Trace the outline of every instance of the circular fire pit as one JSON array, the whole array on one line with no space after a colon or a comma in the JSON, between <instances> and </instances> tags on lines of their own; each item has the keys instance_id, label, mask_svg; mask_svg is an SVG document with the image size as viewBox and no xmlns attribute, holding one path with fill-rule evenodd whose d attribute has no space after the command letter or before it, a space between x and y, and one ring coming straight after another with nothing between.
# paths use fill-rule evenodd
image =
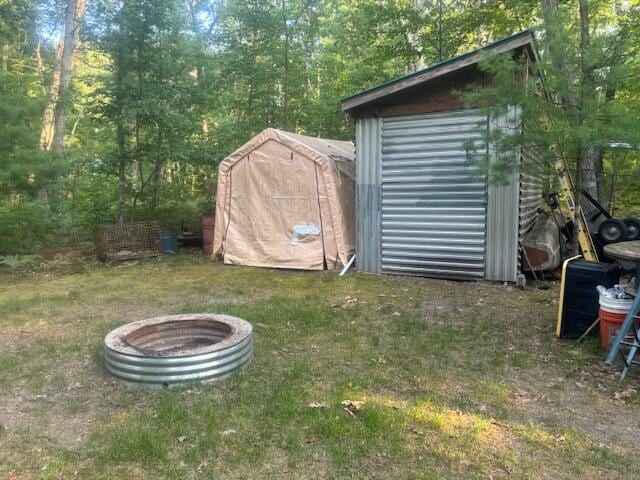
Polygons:
<instances>
[{"instance_id":1,"label":"circular fire pit","mask_svg":"<svg viewBox=\"0 0 640 480\"><path fill-rule=\"evenodd\" d=\"M152 318L127 324L112 331L105 337L105 361L107 370L120 380L127 383L142 384L158 387L167 387L175 384L193 382L209 382L228 376L236 370L248 364L252 356L252 327L249 322L232 316L215 314L187 314Z\"/></svg>"}]
</instances>

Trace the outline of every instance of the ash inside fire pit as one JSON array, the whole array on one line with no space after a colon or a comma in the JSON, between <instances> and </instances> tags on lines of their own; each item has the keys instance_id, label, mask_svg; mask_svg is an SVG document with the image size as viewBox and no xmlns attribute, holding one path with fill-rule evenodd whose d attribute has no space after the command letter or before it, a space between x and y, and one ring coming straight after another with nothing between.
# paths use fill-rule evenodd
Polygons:
<instances>
[{"instance_id":1,"label":"ash inside fire pit","mask_svg":"<svg viewBox=\"0 0 640 480\"><path fill-rule=\"evenodd\" d=\"M225 315L207 314L187 314L153 318L128 324L114 330L105 337L105 361L107 370L120 380L129 383L140 383L161 387L180 383L213 381L229 375L249 362L252 355L252 342L253 336L251 324L239 318Z\"/></svg>"}]
</instances>

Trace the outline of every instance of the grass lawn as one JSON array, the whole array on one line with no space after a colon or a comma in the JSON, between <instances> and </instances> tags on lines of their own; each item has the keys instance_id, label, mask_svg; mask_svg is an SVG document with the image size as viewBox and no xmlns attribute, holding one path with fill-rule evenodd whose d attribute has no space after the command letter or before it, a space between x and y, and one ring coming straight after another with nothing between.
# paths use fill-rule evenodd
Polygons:
<instances>
[{"instance_id":1,"label":"grass lawn","mask_svg":"<svg viewBox=\"0 0 640 480\"><path fill-rule=\"evenodd\" d=\"M354 478L378 479L561 478L640 478L635 441L640 437L639 368L622 385L617 379L617 369L606 369L595 338L578 346L554 337L557 288L520 290L502 285L354 274L339 279L335 273L278 271L216 265L200 257L186 255L112 266L88 262L42 267L29 272L0 271L0 478L182 479L277 478L293 479ZM255 356L248 370L219 383L166 390L125 387L112 380L102 367L102 340L107 332L120 324L152 316L188 312L218 312L241 316L255 325ZM341 406L342 400L364 400L364 407L352 415Z\"/></svg>"}]
</instances>

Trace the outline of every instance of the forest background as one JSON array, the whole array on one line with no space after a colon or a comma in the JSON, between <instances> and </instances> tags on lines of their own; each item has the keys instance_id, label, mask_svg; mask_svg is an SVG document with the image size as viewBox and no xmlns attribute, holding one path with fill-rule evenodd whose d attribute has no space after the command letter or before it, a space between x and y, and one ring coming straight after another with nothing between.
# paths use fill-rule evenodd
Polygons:
<instances>
[{"instance_id":1,"label":"forest background","mask_svg":"<svg viewBox=\"0 0 640 480\"><path fill-rule=\"evenodd\" d=\"M640 130L639 81L640 15L638 1L557 0L91 0L0 0L0 256L30 253L40 248L78 244L90 240L95 224L157 219L166 227L199 229L199 216L213 208L217 165L223 158L267 126L314 136L352 140L355 126L340 110L340 98L531 27L536 31L551 98L543 101L556 126L546 133L545 147L565 148L570 163L580 166L588 189L619 216L640 216L640 160L634 143Z\"/></svg>"}]
</instances>

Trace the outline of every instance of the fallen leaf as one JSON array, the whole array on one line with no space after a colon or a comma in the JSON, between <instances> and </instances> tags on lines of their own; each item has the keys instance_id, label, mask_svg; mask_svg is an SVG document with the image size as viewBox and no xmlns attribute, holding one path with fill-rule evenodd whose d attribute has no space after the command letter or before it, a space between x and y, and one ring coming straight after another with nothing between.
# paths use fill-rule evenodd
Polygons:
<instances>
[{"instance_id":1,"label":"fallen leaf","mask_svg":"<svg viewBox=\"0 0 640 480\"><path fill-rule=\"evenodd\" d=\"M628 398L636 394L637 390L633 388L630 387L623 390L618 391L614 392L613 397L614 400L623 400Z\"/></svg>"},{"instance_id":2,"label":"fallen leaf","mask_svg":"<svg viewBox=\"0 0 640 480\"><path fill-rule=\"evenodd\" d=\"M206 460L202 460L204 461L201 461L196 469L197 472L200 473L207 467L208 463L208 461Z\"/></svg>"},{"instance_id":3,"label":"fallen leaf","mask_svg":"<svg viewBox=\"0 0 640 480\"><path fill-rule=\"evenodd\" d=\"M365 404L365 402L360 400L345 400L341 402L342 406L349 411L353 413L362 410Z\"/></svg>"},{"instance_id":4,"label":"fallen leaf","mask_svg":"<svg viewBox=\"0 0 640 480\"><path fill-rule=\"evenodd\" d=\"M526 393L520 390L516 391L511 394L511 397L521 402L526 403L530 402L530 398L527 398Z\"/></svg>"},{"instance_id":5,"label":"fallen leaf","mask_svg":"<svg viewBox=\"0 0 640 480\"><path fill-rule=\"evenodd\" d=\"M224 436L228 436L236 433L236 430L234 429L226 429L228 430L224 430L221 434Z\"/></svg>"},{"instance_id":6,"label":"fallen leaf","mask_svg":"<svg viewBox=\"0 0 640 480\"><path fill-rule=\"evenodd\" d=\"M187 437L185 436L178 436L177 439L177 441L181 443L185 441Z\"/></svg>"}]
</instances>

